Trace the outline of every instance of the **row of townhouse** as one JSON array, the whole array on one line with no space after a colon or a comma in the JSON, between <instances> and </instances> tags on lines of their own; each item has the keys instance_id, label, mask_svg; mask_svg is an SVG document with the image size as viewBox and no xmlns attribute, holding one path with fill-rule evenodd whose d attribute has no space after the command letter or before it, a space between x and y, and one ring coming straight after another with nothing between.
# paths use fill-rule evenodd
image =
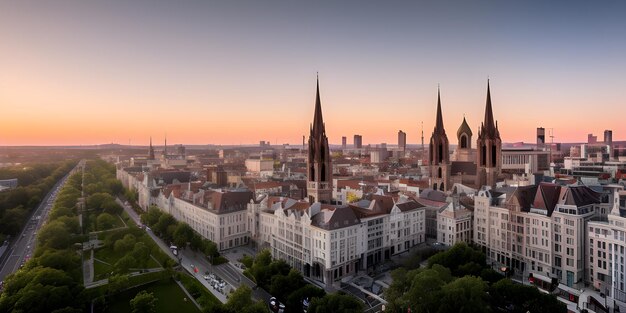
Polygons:
<instances>
[{"instance_id":1,"label":"row of townhouse","mask_svg":"<svg viewBox=\"0 0 626 313\"><path fill-rule=\"evenodd\" d=\"M116 175L125 187L136 191L138 196L138 204L144 211L153 205L163 211L172 215L175 219L186 223L203 237L214 242L219 250L223 250L247 244L249 243L250 233L247 226L247 215L248 204L253 201L253 193L248 190L231 190L227 191L201 189L201 182L190 182L190 172L178 170L164 170L146 171L141 167L126 167L118 166Z\"/></svg>"},{"instance_id":2,"label":"row of townhouse","mask_svg":"<svg viewBox=\"0 0 626 313\"><path fill-rule=\"evenodd\" d=\"M510 187L480 190L474 198L474 227L473 242L483 248L489 264L521 279L528 279L541 288L558 294L568 300L577 302L583 288L590 282L594 282L591 250L595 251L592 245L598 244L599 238L592 238L597 233L607 235L606 228L615 227L616 223L598 222L607 220L607 216L613 204L619 208L619 201L612 200L608 195L617 192L606 187L602 190L595 191L586 186L563 186L541 182L538 186ZM598 279L602 278L602 282L596 282L598 287L610 281L610 275L604 262L616 254L600 254L606 259L599 261L600 272L596 269ZM604 243L599 245L603 248L608 244ZM617 247L609 245L609 250Z\"/></svg>"},{"instance_id":3,"label":"row of townhouse","mask_svg":"<svg viewBox=\"0 0 626 313\"><path fill-rule=\"evenodd\" d=\"M344 277L374 267L382 261L425 241L425 208L415 201L403 199L396 201L391 196L371 195L367 198L351 205L337 206L299 201L288 198L270 197L249 205L249 227L252 239L261 247L269 247L274 258L285 260L291 266L302 272L304 276L319 280L329 285Z\"/></svg>"}]
</instances>

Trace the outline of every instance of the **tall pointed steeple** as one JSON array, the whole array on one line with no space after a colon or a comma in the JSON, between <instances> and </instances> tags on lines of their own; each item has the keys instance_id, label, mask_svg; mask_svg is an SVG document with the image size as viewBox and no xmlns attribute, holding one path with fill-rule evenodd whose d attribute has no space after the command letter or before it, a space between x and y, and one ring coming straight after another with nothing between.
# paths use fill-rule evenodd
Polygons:
<instances>
[{"instance_id":1,"label":"tall pointed steeple","mask_svg":"<svg viewBox=\"0 0 626 313\"><path fill-rule=\"evenodd\" d=\"M445 131L443 121L441 105L440 92L439 86L438 89L438 94L437 109L436 124L434 132L440 132L444 134L445 134Z\"/></svg>"},{"instance_id":2,"label":"tall pointed steeple","mask_svg":"<svg viewBox=\"0 0 626 313\"><path fill-rule=\"evenodd\" d=\"M313 122L311 126L308 144L308 160L307 164L308 168L307 194L310 202L331 203L332 195L332 168L328 140L325 133L325 126L323 121L320 96L319 87L319 78L317 78L315 111Z\"/></svg>"},{"instance_id":3,"label":"tall pointed steeple","mask_svg":"<svg viewBox=\"0 0 626 313\"><path fill-rule=\"evenodd\" d=\"M487 92L485 115L483 125L483 129L481 130L485 131L488 136L492 136L493 137L496 135L497 131L497 127L495 122L494 121L490 92L490 86L489 81L488 79Z\"/></svg>"},{"instance_id":4,"label":"tall pointed steeple","mask_svg":"<svg viewBox=\"0 0 626 313\"><path fill-rule=\"evenodd\" d=\"M150 136L149 156L148 160L154 160L155 158L154 149L152 145L152 139Z\"/></svg>"},{"instance_id":5,"label":"tall pointed steeple","mask_svg":"<svg viewBox=\"0 0 626 313\"><path fill-rule=\"evenodd\" d=\"M449 160L449 142L444 128L441 104L440 91L438 86L436 124L431 137L429 147L429 154L430 158L429 162L430 166L430 172L431 182L433 189L438 190L445 191L450 188L449 169L448 170Z\"/></svg>"},{"instance_id":6,"label":"tall pointed steeple","mask_svg":"<svg viewBox=\"0 0 626 313\"><path fill-rule=\"evenodd\" d=\"M484 185L495 186L501 172L502 157L501 154L501 140L497 124L494 120L490 91L490 85L488 79L487 90L487 94L484 120L480 128L477 141L477 149L478 153L477 164L477 172L478 178L476 187L480 188Z\"/></svg>"},{"instance_id":7,"label":"tall pointed steeple","mask_svg":"<svg viewBox=\"0 0 626 313\"><path fill-rule=\"evenodd\" d=\"M323 120L321 104L319 88L319 77L317 77L316 95L316 99L314 117L312 128L313 133L316 137L316 138L321 135L325 135L325 126Z\"/></svg>"}]
</instances>

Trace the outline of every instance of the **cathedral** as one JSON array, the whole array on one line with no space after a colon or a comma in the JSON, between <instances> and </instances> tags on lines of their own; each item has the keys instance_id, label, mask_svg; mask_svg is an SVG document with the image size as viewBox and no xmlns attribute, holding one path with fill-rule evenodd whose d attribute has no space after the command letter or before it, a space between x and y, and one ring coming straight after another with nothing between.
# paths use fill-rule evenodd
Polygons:
<instances>
[{"instance_id":1,"label":"cathedral","mask_svg":"<svg viewBox=\"0 0 626 313\"><path fill-rule=\"evenodd\" d=\"M429 150L429 165L430 183L433 189L443 191L450 191L454 184L458 183L479 189L483 186L495 186L501 175L501 156L502 144L497 123L494 119L490 91L489 80L487 86L487 94L484 120L481 124L476 142L476 148L472 150L472 132L464 116L462 123L457 131L457 147L452 156L452 161L449 152L449 142L443 124L440 93L438 89L436 124L430 139Z\"/></svg>"}]
</instances>

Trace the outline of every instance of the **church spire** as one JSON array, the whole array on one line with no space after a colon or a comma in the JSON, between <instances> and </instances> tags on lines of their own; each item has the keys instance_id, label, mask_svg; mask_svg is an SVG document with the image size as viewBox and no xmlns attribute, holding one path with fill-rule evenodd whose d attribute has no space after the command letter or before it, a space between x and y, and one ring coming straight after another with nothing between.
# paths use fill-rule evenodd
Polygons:
<instances>
[{"instance_id":1,"label":"church spire","mask_svg":"<svg viewBox=\"0 0 626 313\"><path fill-rule=\"evenodd\" d=\"M323 120L321 105L320 95L319 88L319 76L317 77L316 98L314 118L312 129L312 133L316 138L317 136L325 134L325 128Z\"/></svg>"},{"instance_id":2,"label":"church spire","mask_svg":"<svg viewBox=\"0 0 626 313\"><path fill-rule=\"evenodd\" d=\"M438 86L438 92L437 109L436 124L435 128L435 132L441 132L445 134L445 131L443 121L440 96L440 90Z\"/></svg>"},{"instance_id":3,"label":"church spire","mask_svg":"<svg viewBox=\"0 0 626 313\"><path fill-rule=\"evenodd\" d=\"M484 123L484 128L489 135L495 135L496 131L496 126L494 122L490 92L490 86L489 81L488 79L486 105Z\"/></svg>"},{"instance_id":4,"label":"church spire","mask_svg":"<svg viewBox=\"0 0 626 313\"><path fill-rule=\"evenodd\" d=\"M154 160L155 156L154 155L154 149L152 145L152 139L150 135L150 139L149 154L149 160Z\"/></svg>"}]
</instances>

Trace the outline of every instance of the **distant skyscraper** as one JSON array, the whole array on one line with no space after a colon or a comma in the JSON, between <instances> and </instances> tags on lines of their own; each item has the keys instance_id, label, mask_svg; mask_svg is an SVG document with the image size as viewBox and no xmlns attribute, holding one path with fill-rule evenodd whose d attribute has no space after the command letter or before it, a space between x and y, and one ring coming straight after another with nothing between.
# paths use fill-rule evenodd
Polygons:
<instances>
[{"instance_id":1,"label":"distant skyscraper","mask_svg":"<svg viewBox=\"0 0 626 313\"><path fill-rule=\"evenodd\" d=\"M398 133L398 147L401 151L405 151L406 149L406 133L401 130L399 130Z\"/></svg>"},{"instance_id":2,"label":"distant skyscraper","mask_svg":"<svg viewBox=\"0 0 626 313\"><path fill-rule=\"evenodd\" d=\"M597 136L594 136L594 135L590 133L589 135L588 133L588 143L591 144L597 143Z\"/></svg>"},{"instance_id":3,"label":"distant skyscraper","mask_svg":"<svg viewBox=\"0 0 626 313\"><path fill-rule=\"evenodd\" d=\"M604 133L604 143L608 145L611 145L612 143L612 130L605 130Z\"/></svg>"},{"instance_id":4,"label":"distant skyscraper","mask_svg":"<svg viewBox=\"0 0 626 313\"><path fill-rule=\"evenodd\" d=\"M346 136L342 136L342 149L346 149L347 143L347 138Z\"/></svg>"},{"instance_id":5,"label":"distant skyscraper","mask_svg":"<svg viewBox=\"0 0 626 313\"><path fill-rule=\"evenodd\" d=\"M538 147L543 147L545 144L545 129L542 127L538 127L537 130L537 134L536 143Z\"/></svg>"},{"instance_id":6,"label":"distant skyscraper","mask_svg":"<svg viewBox=\"0 0 626 313\"><path fill-rule=\"evenodd\" d=\"M501 170L501 150L502 145L497 123L494 119L490 94L489 80L488 83L487 96L484 123L481 125L477 141L478 158L477 163L478 187L482 187L484 184L495 188L495 185Z\"/></svg>"},{"instance_id":7,"label":"distant skyscraper","mask_svg":"<svg viewBox=\"0 0 626 313\"><path fill-rule=\"evenodd\" d=\"M311 126L308 147L308 160L307 165L308 171L307 192L310 203L318 202L330 204L332 197L332 168L327 137L325 133L325 126L323 121L320 96L319 91L319 78L317 84L314 120Z\"/></svg>"},{"instance_id":8,"label":"distant skyscraper","mask_svg":"<svg viewBox=\"0 0 626 313\"><path fill-rule=\"evenodd\" d=\"M354 135L354 148L359 149L363 148L362 147L362 136L360 135Z\"/></svg>"},{"instance_id":9,"label":"distant skyscraper","mask_svg":"<svg viewBox=\"0 0 626 313\"><path fill-rule=\"evenodd\" d=\"M429 150L429 157L430 173L432 188L436 190L446 191L449 187L450 177L450 171L449 166L450 162L449 157L449 142L444 128L441 105L440 94L439 89L438 91L436 124L430 139Z\"/></svg>"}]
</instances>

